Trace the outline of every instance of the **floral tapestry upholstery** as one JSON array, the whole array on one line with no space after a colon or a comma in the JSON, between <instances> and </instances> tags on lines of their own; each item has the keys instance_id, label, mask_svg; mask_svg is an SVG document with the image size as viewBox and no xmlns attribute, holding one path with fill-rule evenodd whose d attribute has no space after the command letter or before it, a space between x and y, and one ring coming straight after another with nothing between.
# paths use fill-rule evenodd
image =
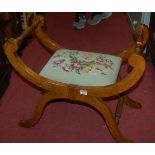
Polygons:
<instances>
[{"instance_id":1,"label":"floral tapestry upholstery","mask_svg":"<svg viewBox=\"0 0 155 155\"><path fill-rule=\"evenodd\" d=\"M49 79L64 83L82 86L104 86L109 85L115 83L117 78L120 67L122 60L121 58L116 56L105 54L89 52L79 51L77 50L61 49L56 51L41 71L40 74L41 75Z\"/></svg>"}]
</instances>

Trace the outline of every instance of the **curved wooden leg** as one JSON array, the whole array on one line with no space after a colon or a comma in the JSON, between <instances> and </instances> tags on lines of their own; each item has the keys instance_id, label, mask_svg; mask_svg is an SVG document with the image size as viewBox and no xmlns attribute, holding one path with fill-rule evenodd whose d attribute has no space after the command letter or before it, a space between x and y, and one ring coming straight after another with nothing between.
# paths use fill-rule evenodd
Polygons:
<instances>
[{"instance_id":1,"label":"curved wooden leg","mask_svg":"<svg viewBox=\"0 0 155 155\"><path fill-rule=\"evenodd\" d=\"M125 104L131 108L138 109L140 109L142 107L141 104L135 101L130 98L128 97L130 96L128 96L124 94L125 95L123 95L119 98L115 113L115 119L117 124L119 124L119 121L121 117L121 115L123 111L123 105Z\"/></svg>"},{"instance_id":2,"label":"curved wooden leg","mask_svg":"<svg viewBox=\"0 0 155 155\"><path fill-rule=\"evenodd\" d=\"M132 98L128 98L130 97L124 93L123 92L122 96L125 104L130 107L136 109L140 109L142 107L140 103L131 99ZM118 77L118 81L121 80L120 74Z\"/></svg>"},{"instance_id":3,"label":"curved wooden leg","mask_svg":"<svg viewBox=\"0 0 155 155\"><path fill-rule=\"evenodd\" d=\"M124 103L128 106L135 109L140 109L142 107L141 104L136 101L135 101L130 98L128 97L130 96L125 95L124 98Z\"/></svg>"},{"instance_id":4,"label":"curved wooden leg","mask_svg":"<svg viewBox=\"0 0 155 155\"><path fill-rule=\"evenodd\" d=\"M122 112L123 112L124 98L125 97L120 97L118 101L118 102L115 113L115 119L118 126L119 122L119 121L121 117Z\"/></svg>"},{"instance_id":5,"label":"curved wooden leg","mask_svg":"<svg viewBox=\"0 0 155 155\"><path fill-rule=\"evenodd\" d=\"M97 110L102 115L105 120L109 130L112 136L116 142L133 142L125 138L119 130L117 126L116 122L112 114L112 113L108 107L103 101L102 99L88 96L81 95L77 95L75 99L73 96L72 100L75 100L83 102L91 106ZM64 98L68 99L68 97L65 93L63 94L48 92L44 94L39 101L36 107L32 118L28 120L23 120L19 122L19 125L23 127L27 127L28 128L33 126L38 123L38 122L40 119L46 105L49 101L59 98Z\"/></svg>"},{"instance_id":6,"label":"curved wooden leg","mask_svg":"<svg viewBox=\"0 0 155 155\"><path fill-rule=\"evenodd\" d=\"M89 105L90 105L98 111L99 111L99 112L103 117L105 120L109 130L112 136L116 142L132 142L132 141L125 138L119 130L115 120L112 114L112 113L108 107L103 101L102 99L97 99L93 97L91 98L92 97L86 98L88 97L83 97L79 99L79 100L88 104Z\"/></svg>"},{"instance_id":7,"label":"curved wooden leg","mask_svg":"<svg viewBox=\"0 0 155 155\"><path fill-rule=\"evenodd\" d=\"M36 107L32 118L27 120L22 120L19 122L19 126L26 127L24 128L28 128L32 127L38 123L43 113L45 107L48 102L57 98L58 97L53 94L55 93L48 92L44 94L43 94L41 98L37 104L37 105Z\"/></svg>"}]
</instances>

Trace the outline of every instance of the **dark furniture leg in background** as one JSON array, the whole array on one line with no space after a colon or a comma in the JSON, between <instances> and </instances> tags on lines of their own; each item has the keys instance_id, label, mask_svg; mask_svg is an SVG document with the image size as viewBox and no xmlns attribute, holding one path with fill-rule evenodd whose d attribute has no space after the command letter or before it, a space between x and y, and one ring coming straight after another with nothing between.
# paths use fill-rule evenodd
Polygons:
<instances>
[{"instance_id":1,"label":"dark furniture leg in background","mask_svg":"<svg viewBox=\"0 0 155 155\"><path fill-rule=\"evenodd\" d=\"M155 12L151 12L150 25L149 24L150 35L149 40L147 44L147 57L149 57L149 59L152 63L155 69Z\"/></svg>"},{"instance_id":2,"label":"dark furniture leg in background","mask_svg":"<svg viewBox=\"0 0 155 155\"><path fill-rule=\"evenodd\" d=\"M20 13L18 13L12 12L14 13L8 12L10 13L4 12L6 13L0 13L0 98L1 98L7 88L9 84L9 80L11 75L11 67L6 58L3 51L3 45L6 40L12 37L16 37L17 35L21 33L22 29L20 19Z\"/></svg>"}]
</instances>

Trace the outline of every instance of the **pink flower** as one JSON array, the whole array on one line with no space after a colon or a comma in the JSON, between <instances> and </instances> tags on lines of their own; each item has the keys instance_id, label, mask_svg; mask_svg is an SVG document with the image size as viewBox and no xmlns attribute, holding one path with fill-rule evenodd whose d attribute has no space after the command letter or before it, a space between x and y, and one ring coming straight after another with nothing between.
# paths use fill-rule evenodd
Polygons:
<instances>
[{"instance_id":1,"label":"pink flower","mask_svg":"<svg viewBox=\"0 0 155 155\"><path fill-rule=\"evenodd\" d=\"M103 59L97 59L96 62L98 64L104 64L105 62L105 60Z\"/></svg>"},{"instance_id":2,"label":"pink flower","mask_svg":"<svg viewBox=\"0 0 155 155\"><path fill-rule=\"evenodd\" d=\"M69 72L67 68L63 67L62 68L65 72Z\"/></svg>"},{"instance_id":3,"label":"pink flower","mask_svg":"<svg viewBox=\"0 0 155 155\"><path fill-rule=\"evenodd\" d=\"M78 64L76 63L71 63L71 66L74 68L78 68Z\"/></svg>"}]
</instances>

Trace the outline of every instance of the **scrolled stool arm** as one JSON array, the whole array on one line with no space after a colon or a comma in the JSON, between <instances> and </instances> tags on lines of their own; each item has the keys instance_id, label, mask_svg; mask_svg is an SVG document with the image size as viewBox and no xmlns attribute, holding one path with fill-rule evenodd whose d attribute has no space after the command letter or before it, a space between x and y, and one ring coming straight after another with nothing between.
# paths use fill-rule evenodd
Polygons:
<instances>
[{"instance_id":1,"label":"scrolled stool arm","mask_svg":"<svg viewBox=\"0 0 155 155\"><path fill-rule=\"evenodd\" d=\"M63 90L64 86L62 83L61 83L54 81L48 79L42 76L41 76L34 71L26 65L18 55L17 51L19 47L17 40L13 38L12 38L5 42L5 43L3 47L4 49L4 51L10 63L21 76L28 81L36 86L45 90L50 90L55 89L55 86L58 85L59 85L60 88L61 86Z\"/></svg>"},{"instance_id":2,"label":"scrolled stool arm","mask_svg":"<svg viewBox=\"0 0 155 155\"><path fill-rule=\"evenodd\" d=\"M138 24L135 28L135 35L134 33L135 44L125 50L115 53L113 54L118 56L120 57L124 60L129 58L130 55L135 54L141 54L141 52L145 46L149 37L149 30L147 26L143 24Z\"/></svg>"},{"instance_id":3,"label":"scrolled stool arm","mask_svg":"<svg viewBox=\"0 0 155 155\"><path fill-rule=\"evenodd\" d=\"M41 15L40 14L41 21L38 25L35 30L35 34L39 41L45 48L49 49L49 52L53 53L54 52L59 49L63 48L65 47L63 47L55 41L50 38L44 30L43 28L45 20L43 16Z\"/></svg>"},{"instance_id":4,"label":"scrolled stool arm","mask_svg":"<svg viewBox=\"0 0 155 155\"><path fill-rule=\"evenodd\" d=\"M133 54L129 57L128 61L129 65L134 68L132 70L128 75L128 76L123 79L119 81L114 84L102 87L103 86L99 87L80 87L80 89L86 89L88 91L88 95L99 97L109 97L117 95L124 92L128 90L132 87L139 81L143 74L145 69L145 61L143 57L139 55L135 54Z\"/></svg>"},{"instance_id":5,"label":"scrolled stool arm","mask_svg":"<svg viewBox=\"0 0 155 155\"><path fill-rule=\"evenodd\" d=\"M149 37L149 32L148 27L144 24L138 24L135 28L135 37L136 43L139 47L140 46L144 47Z\"/></svg>"}]
</instances>

